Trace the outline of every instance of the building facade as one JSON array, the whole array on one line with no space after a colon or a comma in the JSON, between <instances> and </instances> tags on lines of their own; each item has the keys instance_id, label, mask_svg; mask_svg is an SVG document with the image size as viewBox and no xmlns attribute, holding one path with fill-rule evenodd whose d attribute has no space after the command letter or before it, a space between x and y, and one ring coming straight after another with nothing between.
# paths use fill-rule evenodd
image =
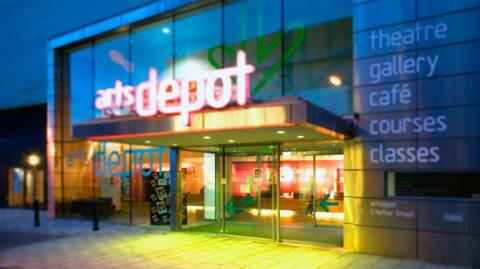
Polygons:
<instances>
[{"instance_id":1,"label":"building facade","mask_svg":"<svg viewBox=\"0 0 480 269\"><path fill-rule=\"evenodd\" d=\"M133 225L167 226L174 230L185 230L265 238L273 240L336 245L352 251L456 264L476 265L480 248L480 183L478 179L479 125L470 123L479 115L479 66L476 62L480 31L467 27L479 21L480 1L386 0L369 1L241 0L235 1L156 1L53 38L48 42L48 100L47 147L48 209L50 217L89 216L92 197L99 201L102 217L109 221Z\"/></svg>"},{"instance_id":2,"label":"building facade","mask_svg":"<svg viewBox=\"0 0 480 269\"><path fill-rule=\"evenodd\" d=\"M0 133L0 207L30 207L33 205L34 197L38 199L40 206L45 207L46 195L45 164L46 161L44 157L39 164L32 166L28 161L28 156L34 155L38 157L46 155L46 105L44 104L0 111L0 125L4 127Z\"/></svg>"}]
</instances>

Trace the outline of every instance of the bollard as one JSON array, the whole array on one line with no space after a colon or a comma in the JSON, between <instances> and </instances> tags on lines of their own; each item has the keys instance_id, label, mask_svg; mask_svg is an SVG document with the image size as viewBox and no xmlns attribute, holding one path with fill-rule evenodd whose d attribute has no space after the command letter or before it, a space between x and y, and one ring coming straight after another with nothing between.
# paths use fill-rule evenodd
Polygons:
<instances>
[{"instance_id":1,"label":"bollard","mask_svg":"<svg viewBox=\"0 0 480 269\"><path fill-rule=\"evenodd\" d=\"M40 227L40 223L39 210L39 203L38 199L35 199L33 206L34 208L34 227Z\"/></svg>"},{"instance_id":2,"label":"bollard","mask_svg":"<svg viewBox=\"0 0 480 269\"><path fill-rule=\"evenodd\" d=\"M99 211L98 200L95 199L93 202L93 231L99 231Z\"/></svg>"}]
</instances>

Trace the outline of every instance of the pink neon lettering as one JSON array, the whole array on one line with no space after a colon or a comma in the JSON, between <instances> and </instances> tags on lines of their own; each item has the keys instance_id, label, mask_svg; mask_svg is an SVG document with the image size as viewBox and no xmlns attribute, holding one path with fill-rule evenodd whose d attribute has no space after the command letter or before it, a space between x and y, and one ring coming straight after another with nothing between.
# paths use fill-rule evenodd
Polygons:
<instances>
[{"instance_id":1,"label":"pink neon lettering","mask_svg":"<svg viewBox=\"0 0 480 269\"><path fill-rule=\"evenodd\" d=\"M139 116L151 116L155 115L157 111L157 107L155 98L157 97L156 90L157 92L157 80L158 76L157 72L155 68L150 68L149 75L149 80L141 83L136 87L135 92L135 96L136 100L135 105L135 110Z\"/></svg>"},{"instance_id":2,"label":"pink neon lettering","mask_svg":"<svg viewBox=\"0 0 480 269\"><path fill-rule=\"evenodd\" d=\"M224 88L230 88L232 87L231 83L231 79L223 74L219 74L219 76L217 77L211 77L207 78L207 85L208 93L207 91L206 97L208 104L214 108L221 108L226 106L229 102L231 98L232 92L233 91L227 91L219 92L221 91L216 91L215 84L217 80L221 80L222 86ZM217 93L222 96L217 100L216 93L217 95Z\"/></svg>"},{"instance_id":3,"label":"pink neon lettering","mask_svg":"<svg viewBox=\"0 0 480 269\"><path fill-rule=\"evenodd\" d=\"M168 106L166 102L173 102L179 98L180 98L180 88L177 82L174 79L168 78L163 80L159 87L158 109L164 113L168 114L169 113L180 113L181 106ZM171 89L170 92L166 90Z\"/></svg>"},{"instance_id":4,"label":"pink neon lettering","mask_svg":"<svg viewBox=\"0 0 480 269\"><path fill-rule=\"evenodd\" d=\"M189 125L191 113L199 110L207 105L213 108L219 109L227 106L230 102L235 100L238 105L245 105L249 94L249 75L255 71L254 65L247 64L245 52L238 50L237 55L236 66L221 69L208 72L202 76L196 77L187 77L178 81L170 78L165 79L159 82L156 68L150 68L148 80L140 83L135 87L127 85L122 85L121 81L115 81L114 88L102 89L98 90L95 105L97 109L109 109L127 107L135 110L140 117L153 116L159 112L165 114L180 113L182 124ZM232 81L232 77L236 77L237 85L233 85Z\"/></svg>"}]
</instances>

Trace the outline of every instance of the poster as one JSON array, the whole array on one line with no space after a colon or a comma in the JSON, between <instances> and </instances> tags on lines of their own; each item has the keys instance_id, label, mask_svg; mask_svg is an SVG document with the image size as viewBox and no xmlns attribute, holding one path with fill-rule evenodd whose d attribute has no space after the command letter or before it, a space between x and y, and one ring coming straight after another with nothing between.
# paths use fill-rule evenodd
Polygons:
<instances>
[{"instance_id":1,"label":"poster","mask_svg":"<svg viewBox=\"0 0 480 269\"><path fill-rule=\"evenodd\" d=\"M169 177L169 173L161 172L152 172L149 176L145 176L144 179L146 184L147 192L149 198L150 216L150 225L170 225L170 192Z\"/></svg>"},{"instance_id":2,"label":"poster","mask_svg":"<svg viewBox=\"0 0 480 269\"><path fill-rule=\"evenodd\" d=\"M150 225L170 225L170 217L171 212L170 201L170 193L171 189L170 180L170 172L153 172L148 176L144 177L145 181L149 200L150 216ZM182 201L180 210L181 214L181 220L183 225L187 225L187 195L182 193L181 201Z\"/></svg>"}]
</instances>

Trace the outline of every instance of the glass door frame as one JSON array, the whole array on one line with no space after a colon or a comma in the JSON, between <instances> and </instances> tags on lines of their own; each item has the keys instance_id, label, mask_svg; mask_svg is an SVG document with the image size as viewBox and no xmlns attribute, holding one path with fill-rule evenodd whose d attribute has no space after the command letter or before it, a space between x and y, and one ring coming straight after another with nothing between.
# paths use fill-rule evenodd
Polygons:
<instances>
[{"instance_id":1,"label":"glass door frame","mask_svg":"<svg viewBox=\"0 0 480 269\"><path fill-rule=\"evenodd\" d=\"M227 172L226 174L227 164L226 159L227 155L226 148L238 148L246 146L249 147L254 147L269 146L273 149L271 154L273 167L275 172L271 185L272 194L272 204L271 209L272 213L272 232L271 239L277 242L281 242L280 229L280 169L281 143L248 144L221 146L220 156L220 174L217 181L219 189L218 196L219 194L219 208L218 212L219 226L219 232L222 234L227 234L226 227L226 216L225 212L226 210ZM261 208L261 201L257 201L260 205ZM256 154L257 157L262 155Z\"/></svg>"},{"instance_id":2,"label":"glass door frame","mask_svg":"<svg viewBox=\"0 0 480 269\"><path fill-rule=\"evenodd\" d=\"M282 233L282 229L288 229L287 226L282 225L281 214L282 207L281 200L281 169L283 153L291 151L286 148L284 143L278 142L271 142L269 143L254 143L218 145L215 150L199 150L205 152L215 153L216 165L215 171L216 197L215 207L218 228L215 230L220 234L236 236L236 234L227 232L229 222L228 213L226 209L228 202L229 175L228 169L232 169L229 165L228 157L235 157L235 153L232 153L235 148L253 148L253 151L247 151L243 155L239 152L237 156L250 156L248 157L268 156L273 159L266 161L271 163L274 170L271 185L272 200L271 205L264 208L272 212L271 222L268 219L268 226L271 223L271 236L257 236L254 232L250 235L238 234L238 236L254 237L279 242L284 240L296 242L295 239L283 238ZM309 189L313 195L313 225L309 223L315 231L318 227L322 229L325 227L320 227L317 218L318 214L316 210L320 207L317 203L321 200L316 190L317 186L316 183L319 155L340 154L342 153L320 153L313 150L297 148L298 149L293 151L305 151L310 157L309 161L312 169L312 177L309 183ZM260 149L256 151L255 147L265 147L267 145L272 151L267 154L260 152ZM262 209L260 200L256 198L259 204L258 211ZM257 167L259 162L264 163L264 159L260 160L256 159ZM263 230L264 235L269 233Z\"/></svg>"}]
</instances>

